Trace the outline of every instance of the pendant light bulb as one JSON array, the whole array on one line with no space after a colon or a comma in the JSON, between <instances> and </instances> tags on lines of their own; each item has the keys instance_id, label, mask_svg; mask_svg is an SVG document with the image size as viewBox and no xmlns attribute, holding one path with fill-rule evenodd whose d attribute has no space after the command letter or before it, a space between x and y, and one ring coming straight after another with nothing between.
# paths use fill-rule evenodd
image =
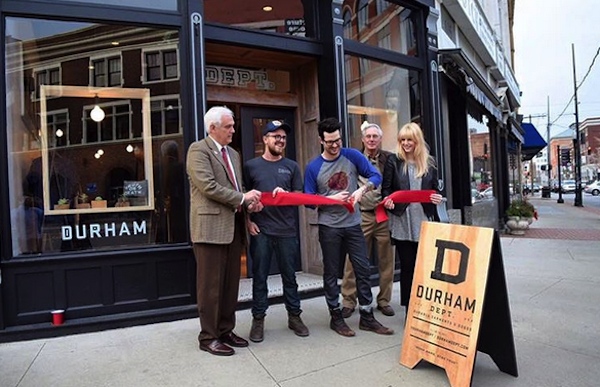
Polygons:
<instances>
[{"instance_id":1,"label":"pendant light bulb","mask_svg":"<svg viewBox=\"0 0 600 387\"><path fill-rule=\"evenodd\" d=\"M90 116L93 121L97 122L101 122L105 117L105 113L102 108L98 105L98 97L96 94L95 105L95 106L90 113Z\"/></svg>"}]
</instances>

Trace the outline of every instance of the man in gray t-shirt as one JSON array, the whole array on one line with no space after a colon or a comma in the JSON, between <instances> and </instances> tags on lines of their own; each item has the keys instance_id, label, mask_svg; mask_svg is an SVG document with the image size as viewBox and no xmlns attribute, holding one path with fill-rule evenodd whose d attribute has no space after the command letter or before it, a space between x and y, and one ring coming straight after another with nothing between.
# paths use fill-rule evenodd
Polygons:
<instances>
[{"instance_id":1,"label":"man in gray t-shirt","mask_svg":"<svg viewBox=\"0 0 600 387\"><path fill-rule=\"evenodd\" d=\"M300 258L298 234L298 212L295 206L267 206L262 211L251 213L247 226L250 236L250 254L252 261L253 289L253 298L252 309L253 319L249 337L252 342L261 342L264 338L264 320L268 306L268 288L267 283L272 255L276 257L282 280L284 300L288 315L288 326L297 336L309 336L309 331L301 319L300 298L298 294L295 270ZM270 121L263 130L264 154L249 161L244 165L244 185L246 189L255 189L262 192L301 192L303 187L300 169L297 163L283 156L287 138L291 130L289 125L280 121Z\"/></svg>"},{"instance_id":2,"label":"man in gray t-shirt","mask_svg":"<svg viewBox=\"0 0 600 387\"><path fill-rule=\"evenodd\" d=\"M382 325L374 318L371 304L373 298L369 279L370 271L365 239L361 226L361 215L358 206L364 193L380 185L382 179L381 174L366 158L363 154L353 148L342 148L341 123L336 118L328 118L318 123L319 136L324 149L321 155L311 161L306 167L304 188L306 193L321 195L332 199L354 202L356 211L352 213L342 206L332 205L318 207L319 240L323 257L323 278L326 301L331 315L330 329L343 336L354 336L355 332L351 330L344 320L339 305L340 288L337 281L345 254L347 253L356 275L360 317L359 328L381 334L393 334L393 330ZM358 189L358 176L367 178L368 182Z\"/></svg>"}]
</instances>

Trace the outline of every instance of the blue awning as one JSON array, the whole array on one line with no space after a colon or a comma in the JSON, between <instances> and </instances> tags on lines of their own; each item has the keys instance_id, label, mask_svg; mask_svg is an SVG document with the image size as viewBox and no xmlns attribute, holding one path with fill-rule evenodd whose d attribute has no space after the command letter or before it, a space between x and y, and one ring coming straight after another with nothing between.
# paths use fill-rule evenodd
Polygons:
<instances>
[{"instance_id":1,"label":"blue awning","mask_svg":"<svg viewBox=\"0 0 600 387\"><path fill-rule=\"evenodd\" d=\"M529 123L521 123L521 126L524 132L524 141L521 147L522 160L530 160L535 156L543 149L547 146L547 142L542 138L538 131L533 124Z\"/></svg>"}]
</instances>

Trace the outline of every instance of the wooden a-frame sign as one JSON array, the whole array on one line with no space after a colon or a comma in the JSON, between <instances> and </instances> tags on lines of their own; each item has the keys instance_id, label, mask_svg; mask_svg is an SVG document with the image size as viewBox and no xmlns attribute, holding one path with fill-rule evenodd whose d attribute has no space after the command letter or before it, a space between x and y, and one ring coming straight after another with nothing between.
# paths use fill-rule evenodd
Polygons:
<instances>
[{"instance_id":1,"label":"wooden a-frame sign","mask_svg":"<svg viewBox=\"0 0 600 387\"><path fill-rule=\"evenodd\" d=\"M497 232L490 228L477 227L429 222L423 222L417 258L402 345L400 364L413 369L422 359L445 369L452 387L470 386L477 351L488 353L501 371L518 377L513 333L500 242Z\"/></svg>"}]
</instances>

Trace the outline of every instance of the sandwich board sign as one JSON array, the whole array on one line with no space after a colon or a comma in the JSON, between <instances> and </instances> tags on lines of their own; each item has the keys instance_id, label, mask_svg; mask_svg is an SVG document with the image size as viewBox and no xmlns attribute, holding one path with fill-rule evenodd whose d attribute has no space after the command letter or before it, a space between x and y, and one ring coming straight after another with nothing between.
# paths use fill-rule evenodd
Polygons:
<instances>
[{"instance_id":1,"label":"sandwich board sign","mask_svg":"<svg viewBox=\"0 0 600 387\"><path fill-rule=\"evenodd\" d=\"M422 359L445 369L452 387L470 386L477 350L489 354L500 370L514 376L518 376L510 313L499 238L495 230L488 228L429 222L423 222L406 321L400 359L400 364L413 369Z\"/></svg>"}]
</instances>

